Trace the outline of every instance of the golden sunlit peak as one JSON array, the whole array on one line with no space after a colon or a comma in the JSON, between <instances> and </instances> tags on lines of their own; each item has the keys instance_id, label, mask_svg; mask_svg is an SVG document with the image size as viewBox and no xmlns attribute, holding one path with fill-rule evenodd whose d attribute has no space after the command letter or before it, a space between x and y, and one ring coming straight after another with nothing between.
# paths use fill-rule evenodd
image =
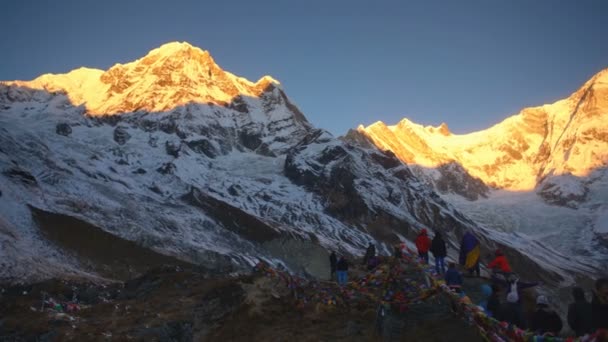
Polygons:
<instances>
[{"instance_id":1,"label":"golden sunlit peak","mask_svg":"<svg viewBox=\"0 0 608 342\"><path fill-rule=\"evenodd\" d=\"M377 121L373 123L368 127L386 127L386 124L382 121Z\"/></svg>"},{"instance_id":2,"label":"golden sunlit peak","mask_svg":"<svg viewBox=\"0 0 608 342\"><path fill-rule=\"evenodd\" d=\"M410 120L406 118L404 118L398 122L397 127L406 127L419 126Z\"/></svg>"},{"instance_id":3,"label":"golden sunlit peak","mask_svg":"<svg viewBox=\"0 0 608 342\"><path fill-rule=\"evenodd\" d=\"M197 49L202 51L201 49L193 46L187 42L179 42L175 41L173 42L165 43L158 48L152 51L156 50L170 52L175 51L191 49Z\"/></svg>"},{"instance_id":4,"label":"golden sunlit peak","mask_svg":"<svg viewBox=\"0 0 608 342\"><path fill-rule=\"evenodd\" d=\"M434 133L436 132L442 135L447 136L451 135L451 133L448 126L445 122L443 122L438 126L437 127L429 126L425 127L426 130L432 133Z\"/></svg>"},{"instance_id":5,"label":"golden sunlit peak","mask_svg":"<svg viewBox=\"0 0 608 342\"><path fill-rule=\"evenodd\" d=\"M150 51L145 57L156 56L163 56L167 57L177 55L182 55L187 54L192 56L196 56L212 59L209 52L201 49L192 45L187 42L170 42L164 44L157 48Z\"/></svg>"},{"instance_id":6,"label":"golden sunlit peak","mask_svg":"<svg viewBox=\"0 0 608 342\"><path fill-rule=\"evenodd\" d=\"M256 84L271 84L280 85L281 83L279 81L268 75L265 75L256 82Z\"/></svg>"},{"instance_id":7,"label":"golden sunlit peak","mask_svg":"<svg viewBox=\"0 0 608 342\"><path fill-rule=\"evenodd\" d=\"M16 83L16 85L51 91L65 91L74 105L85 105L89 115L99 115L116 114L142 110L153 112L161 112L189 103L200 103L222 105L228 104L238 96L258 97L263 93L270 90L272 85L279 87L281 83L269 76L264 76L255 83L227 72L217 65L209 53L186 42L170 42L150 51L146 56L132 62L121 64L116 64L106 71L94 69L81 68L65 74L53 75L44 75L32 81Z\"/></svg>"}]
</instances>

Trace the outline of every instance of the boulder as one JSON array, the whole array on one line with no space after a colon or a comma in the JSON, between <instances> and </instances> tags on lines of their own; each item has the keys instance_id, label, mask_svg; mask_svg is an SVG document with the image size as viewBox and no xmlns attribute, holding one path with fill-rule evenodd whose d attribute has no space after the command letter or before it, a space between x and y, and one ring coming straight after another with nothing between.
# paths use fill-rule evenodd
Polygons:
<instances>
[{"instance_id":1,"label":"boulder","mask_svg":"<svg viewBox=\"0 0 608 342\"><path fill-rule=\"evenodd\" d=\"M127 127L123 126L117 126L114 131L113 135L114 141L120 145L124 145L131 137L131 136L127 131Z\"/></svg>"},{"instance_id":2,"label":"boulder","mask_svg":"<svg viewBox=\"0 0 608 342\"><path fill-rule=\"evenodd\" d=\"M56 126L56 133L60 135L67 136L68 136L72 133L72 129L70 125L66 123L58 123Z\"/></svg>"}]
</instances>

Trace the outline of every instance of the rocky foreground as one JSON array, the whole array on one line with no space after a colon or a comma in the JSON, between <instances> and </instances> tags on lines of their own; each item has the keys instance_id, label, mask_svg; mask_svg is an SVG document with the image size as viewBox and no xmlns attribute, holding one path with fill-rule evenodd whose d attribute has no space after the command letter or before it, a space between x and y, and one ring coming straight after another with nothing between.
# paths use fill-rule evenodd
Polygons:
<instances>
[{"instance_id":1,"label":"rocky foreground","mask_svg":"<svg viewBox=\"0 0 608 342\"><path fill-rule=\"evenodd\" d=\"M137 278L125 282L102 285L73 281L53 280L26 286L3 287L0 302L0 341L247 341L358 341L383 340L376 324L376 306L363 303L328 305L317 303L298 305L289 291L280 281L255 273L247 276L210 278L195 270L169 266L152 270ZM450 313L445 298L437 297L409 308L403 313L388 313L380 330L386 339L393 340L449 341L456 340L476 341L480 339L474 328ZM475 280L467 279L470 285L474 285Z\"/></svg>"}]
</instances>

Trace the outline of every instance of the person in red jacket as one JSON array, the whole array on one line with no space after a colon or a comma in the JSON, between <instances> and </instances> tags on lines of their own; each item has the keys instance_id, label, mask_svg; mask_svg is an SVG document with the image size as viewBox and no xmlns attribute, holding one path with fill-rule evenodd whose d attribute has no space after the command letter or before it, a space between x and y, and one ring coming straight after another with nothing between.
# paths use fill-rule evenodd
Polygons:
<instances>
[{"instance_id":1,"label":"person in red jacket","mask_svg":"<svg viewBox=\"0 0 608 342\"><path fill-rule=\"evenodd\" d=\"M497 271L504 273L512 273L512 270L504 254L501 250L496 250L495 253L495 257L493 261L488 264L488 269L490 269L496 272Z\"/></svg>"},{"instance_id":2,"label":"person in red jacket","mask_svg":"<svg viewBox=\"0 0 608 342\"><path fill-rule=\"evenodd\" d=\"M422 229L415 241L415 245L416 245L419 257L428 265L429 259L428 253L431 246L431 241L429 237L428 236L427 231L426 229Z\"/></svg>"}]
</instances>

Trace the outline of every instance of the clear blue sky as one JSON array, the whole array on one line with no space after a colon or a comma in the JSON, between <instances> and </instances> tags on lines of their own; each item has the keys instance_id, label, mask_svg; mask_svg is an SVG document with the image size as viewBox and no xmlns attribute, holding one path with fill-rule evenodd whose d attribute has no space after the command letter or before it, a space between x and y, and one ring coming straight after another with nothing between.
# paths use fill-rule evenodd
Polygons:
<instances>
[{"instance_id":1,"label":"clear blue sky","mask_svg":"<svg viewBox=\"0 0 608 342\"><path fill-rule=\"evenodd\" d=\"M168 41L185 41L209 51L222 68L254 81L267 73L282 82L288 95L315 125L340 135L359 124L367 125L380 120L392 125L405 116L418 123L435 125L446 122L454 132L463 133L485 128L517 112L523 107L548 103L567 96L598 71L608 67L608 1L573 0L569 1L552 0L404 1L316 0L294 1L235 0L199 1L90 0L54 1L8 0L0 3L0 80L30 79L47 72L62 73L81 66L105 69L118 62L129 62Z\"/></svg>"}]
</instances>

